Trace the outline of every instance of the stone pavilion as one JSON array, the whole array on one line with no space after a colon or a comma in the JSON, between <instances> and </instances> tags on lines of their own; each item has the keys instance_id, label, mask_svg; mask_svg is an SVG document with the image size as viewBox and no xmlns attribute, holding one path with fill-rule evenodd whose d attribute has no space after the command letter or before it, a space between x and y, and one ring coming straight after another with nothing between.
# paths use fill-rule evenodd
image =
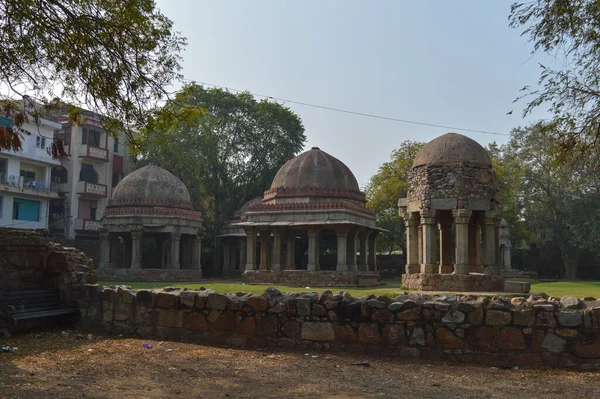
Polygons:
<instances>
[{"instance_id":1,"label":"stone pavilion","mask_svg":"<svg viewBox=\"0 0 600 399\"><path fill-rule=\"evenodd\" d=\"M290 160L278 171L269 190L265 191L262 199L249 201L227 227L232 233L221 238L231 240L237 229L243 229L245 236L245 262L244 280L249 283L266 283L309 286L330 286L373 285L379 282L376 261L376 237L381 230L375 226L375 213L366 207L365 194L361 192L356 179L350 170L344 163L318 148L314 148ZM231 253L225 257L231 262Z\"/></svg>"},{"instance_id":2,"label":"stone pavilion","mask_svg":"<svg viewBox=\"0 0 600 399\"><path fill-rule=\"evenodd\" d=\"M504 280L500 272L501 257L499 246L500 213L496 177L489 154L480 144L465 136L454 133L448 133L429 142L417 153L409 177L407 198L400 199L398 205L406 226L406 269L403 278L403 285L413 289L436 291L503 291Z\"/></svg>"},{"instance_id":3,"label":"stone pavilion","mask_svg":"<svg viewBox=\"0 0 600 399\"><path fill-rule=\"evenodd\" d=\"M202 224L201 214L193 210L189 193L182 181L166 170L155 165L147 165L129 174L117 185L102 217L102 229L100 233L100 260L98 272L101 277L112 280L143 281L193 281L202 278L201 261L201 246Z\"/></svg>"}]
</instances>

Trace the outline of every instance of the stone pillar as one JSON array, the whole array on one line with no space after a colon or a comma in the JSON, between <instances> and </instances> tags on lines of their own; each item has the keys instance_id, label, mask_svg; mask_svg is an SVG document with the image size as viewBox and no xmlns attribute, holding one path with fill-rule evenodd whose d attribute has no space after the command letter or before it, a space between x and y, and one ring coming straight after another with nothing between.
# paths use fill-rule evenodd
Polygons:
<instances>
[{"instance_id":1,"label":"stone pillar","mask_svg":"<svg viewBox=\"0 0 600 399\"><path fill-rule=\"evenodd\" d=\"M257 267L256 262L256 231L251 228L246 229L246 248L247 252L246 259L246 265L245 270L256 270Z\"/></svg>"},{"instance_id":2,"label":"stone pillar","mask_svg":"<svg viewBox=\"0 0 600 399\"><path fill-rule=\"evenodd\" d=\"M448 274L453 272L454 268L452 262L452 253L451 255L452 247L451 237L452 225L452 220L448 218L443 218L438 225L439 229L440 249L440 259L439 274Z\"/></svg>"},{"instance_id":3,"label":"stone pillar","mask_svg":"<svg viewBox=\"0 0 600 399\"><path fill-rule=\"evenodd\" d=\"M418 235L420 230L419 227L420 218L418 212L410 212L405 216L406 236L406 259L405 274L414 274L420 272L419 239Z\"/></svg>"},{"instance_id":4,"label":"stone pillar","mask_svg":"<svg viewBox=\"0 0 600 399\"><path fill-rule=\"evenodd\" d=\"M192 237L192 269L199 270L201 270L201 248L202 242L200 234Z\"/></svg>"},{"instance_id":5,"label":"stone pillar","mask_svg":"<svg viewBox=\"0 0 600 399\"><path fill-rule=\"evenodd\" d=\"M495 246L496 260L495 264L496 266L496 270L494 274L500 274L500 250L499 252L500 244L499 242L500 230L501 217L500 217L499 213L496 218L495 229Z\"/></svg>"},{"instance_id":6,"label":"stone pillar","mask_svg":"<svg viewBox=\"0 0 600 399\"><path fill-rule=\"evenodd\" d=\"M100 241L100 257L99 268L106 268L110 267L110 258L111 248L110 233L107 231L101 231L99 235Z\"/></svg>"},{"instance_id":7,"label":"stone pillar","mask_svg":"<svg viewBox=\"0 0 600 399\"><path fill-rule=\"evenodd\" d=\"M230 270L231 258L230 260L231 253L229 244L224 243L222 244L223 252L223 269L222 267L223 272Z\"/></svg>"},{"instance_id":8,"label":"stone pillar","mask_svg":"<svg viewBox=\"0 0 600 399\"><path fill-rule=\"evenodd\" d=\"M273 234L274 247L273 250L273 259L272 270L278 271L283 270L283 235L281 229L274 229Z\"/></svg>"},{"instance_id":9,"label":"stone pillar","mask_svg":"<svg viewBox=\"0 0 600 399\"><path fill-rule=\"evenodd\" d=\"M347 248L348 230L344 228L336 228L337 242L337 260L336 271L340 272L344 272L348 271L347 258Z\"/></svg>"},{"instance_id":10,"label":"stone pillar","mask_svg":"<svg viewBox=\"0 0 600 399\"><path fill-rule=\"evenodd\" d=\"M496 223L497 225L497 212L493 211L485 211L483 243L483 264L484 262L483 272L488 275L495 275L500 274L497 262L497 255L496 250L498 241Z\"/></svg>"},{"instance_id":11,"label":"stone pillar","mask_svg":"<svg viewBox=\"0 0 600 399\"><path fill-rule=\"evenodd\" d=\"M143 230L131 230L132 244L132 255L130 268L135 270L141 269L141 243L143 236Z\"/></svg>"},{"instance_id":12,"label":"stone pillar","mask_svg":"<svg viewBox=\"0 0 600 399\"><path fill-rule=\"evenodd\" d=\"M438 273L439 269L439 265L436 258L437 258L436 238L437 234L436 223L436 210L422 210L421 213L422 237L422 243L423 247L422 251L423 255L423 260L421 266L421 273Z\"/></svg>"},{"instance_id":13,"label":"stone pillar","mask_svg":"<svg viewBox=\"0 0 600 399\"><path fill-rule=\"evenodd\" d=\"M482 272L481 263L481 228L475 214L473 214L469 225L469 258L470 272L480 273Z\"/></svg>"},{"instance_id":14,"label":"stone pillar","mask_svg":"<svg viewBox=\"0 0 600 399\"><path fill-rule=\"evenodd\" d=\"M173 232L171 235L171 262L170 267L174 270L181 270L180 257L180 247L181 233L177 232Z\"/></svg>"},{"instance_id":15,"label":"stone pillar","mask_svg":"<svg viewBox=\"0 0 600 399\"><path fill-rule=\"evenodd\" d=\"M296 237L295 233L290 233L287 238L286 243L286 255L285 270L295 270L295 245Z\"/></svg>"},{"instance_id":16,"label":"stone pillar","mask_svg":"<svg viewBox=\"0 0 600 399\"><path fill-rule=\"evenodd\" d=\"M368 271L372 271L375 272L377 271L376 254L376 238L379 232L375 231L371 231L369 234L368 243Z\"/></svg>"},{"instance_id":17,"label":"stone pillar","mask_svg":"<svg viewBox=\"0 0 600 399\"><path fill-rule=\"evenodd\" d=\"M247 251L246 246L246 242L244 241L240 241L239 250L239 269L237 270L242 270L245 268Z\"/></svg>"},{"instance_id":18,"label":"stone pillar","mask_svg":"<svg viewBox=\"0 0 600 399\"><path fill-rule=\"evenodd\" d=\"M269 270L271 254L270 243L270 235L271 235L270 231L260 231L260 246L261 250L260 257L260 267L259 265L260 270Z\"/></svg>"},{"instance_id":19,"label":"stone pillar","mask_svg":"<svg viewBox=\"0 0 600 399\"><path fill-rule=\"evenodd\" d=\"M507 243L504 247L504 261L502 265L504 269L509 270L513 269L512 268L511 261L512 261L511 256L511 245Z\"/></svg>"},{"instance_id":20,"label":"stone pillar","mask_svg":"<svg viewBox=\"0 0 600 399\"><path fill-rule=\"evenodd\" d=\"M367 271L367 247L368 231L363 230L358 233L359 241L359 250L358 267L358 271L363 272Z\"/></svg>"},{"instance_id":21,"label":"stone pillar","mask_svg":"<svg viewBox=\"0 0 600 399\"><path fill-rule=\"evenodd\" d=\"M317 271L320 269L319 260L319 231L316 229L310 229L308 232L308 239L309 243L308 250L308 258L307 271Z\"/></svg>"},{"instance_id":22,"label":"stone pillar","mask_svg":"<svg viewBox=\"0 0 600 399\"><path fill-rule=\"evenodd\" d=\"M420 270L420 266L423 262L423 248L422 231L423 229L421 224L419 224L417 230L417 238L418 252L419 272ZM420 215L419 217L419 223L420 221Z\"/></svg>"},{"instance_id":23,"label":"stone pillar","mask_svg":"<svg viewBox=\"0 0 600 399\"><path fill-rule=\"evenodd\" d=\"M356 230L352 230L348 232L347 245L347 252L346 259L348 266L348 271L357 272L356 257L356 238L357 234Z\"/></svg>"},{"instance_id":24,"label":"stone pillar","mask_svg":"<svg viewBox=\"0 0 600 399\"><path fill-rule=\"evenodd\" d=\"M468 263L469 247L468 243L469 239L469 224L472 210L464 209L455 209L453 212L454 220L456 228L456 252L455 257L456 259L455 274L469 274L469 267Z\"/></svg>"}]
</instances>

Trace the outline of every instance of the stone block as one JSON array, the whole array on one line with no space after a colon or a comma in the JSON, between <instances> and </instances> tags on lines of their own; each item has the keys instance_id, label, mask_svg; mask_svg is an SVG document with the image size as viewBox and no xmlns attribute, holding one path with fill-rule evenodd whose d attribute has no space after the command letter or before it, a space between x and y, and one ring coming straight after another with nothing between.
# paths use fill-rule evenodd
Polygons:
<instances>
[{"instance_id":1,"label":"stone block","mask_svg":"<svg viewBox=\"0 0 600 399\"><path fill-rule=\"evenodd\" d=\"M210 327L216 330L230 332L235 332L238 326L237 321L235 314L231 311L225 311L218 316L214 322L210 323Z\"/></svg>"},{"instance_id":2,"label":"stone block","mask_svg":"<svg viewBox=\"0 0 600 399\"><path fill-rule=\"evenodd\" d=\"M437 341L441 343L444 348L449 349L461 349L464 347L464 343L462 339L453 334L449 329L443 327L436 330L436 335Z\"/></svg>"},{"instance_id":3,"label":"stone block","mask_svg":"<svg viewBox=\"0 0 600 399\"><path fill-rule=\"evenodd\" d=\"M301 331L301 338L306 340L319 341L335 341L335 334L333 324L328 322L306 322L302 324Z\"/></svg>"},{"instance_id":4,"label":"stone block","mask_svg":"<svg viewBox=\"0 0 600 399\"><path fill-rule=\"evenodd\" d=\"M208 295L207 302L207 306L209 309L220 310L224 310L226 309L229 302L229 299L224 295L213 292Z\"/></svg>"},{"instance_id":5,"label":"stone block","mask_svg":"<svg viewBox=\"0 0 600 399\"><path fill-rule=\"evenodd\" d=\"M542 348L554 353L559 353L564 349L566 342L565 340L552 333L548 333L544 338L541 345Z\"/></svg>"},{"instance_id":6,"label":"stone block","mask_svg":"<svg viewBox=\"0 0 600 399\"><path fill-rule=\"evenodd\" d=\"M373 344L378 344L381 342L381 338L379 332L377 323L362 323L359 325L358 336L358 341L362 343Z\"/></svg>"},{"instance_id":7,"label":"stone block","mask_svg":"<svg viewBox=\"0 0 600 399\"><path fill-rule=\"evenodd\" d=\"M278 316L273 314L269 314L259 319L257 317L256 326L256 333L258 336L273 337L276 335L279 329L279 325Z\"/></svg>"},{"instance_id":8,"label":"stone block","mask_svg":"<svg viewBox=\"0 0 600 399\"><path fill-rule=\"evenodd\" d=\"M560 302L562 306L566 309L578 309L582 304L582 303L577 297L571 296L565 296L561 298Z\"/></svg>"},{"instance_id":9,"label":"stone block","mask_svg":"<svg viewBox=\"0 0 600 399\"><path fill-rule=\"evenodd\" d=\"M590 344L581 344L575 346L575 352L578 357L583 358L600 358L600 339L597 339L596 341Z\"/></svg>"},{"instance_id":10,"label":"stone block","mask_svg":"<svg viewBox=\"0 0 600 399\"><path fill-rule=\"evenodd\" d=\"M174 293L168 292L158 292L156 296L156 302L155 302L157 307L165 309L170 309L175 308L177 301L178 295Z\"/></svg>"},{"instance_id":11,"label":"stone block","mask_svg":"<svg viewBox=\"0 0 600 399\"><path fill-rule=\"evenodd\" d=\"M534 325L536 317L533 309L529 308L521 310L515 310L513 313L513 323L516 325L525 326L530 327Z\"/></svg>"},{"instance_id":12,"label":"stone block","mask_svg":"<svg viewBox=\"0 0 600 399\"><path fill-rule=\"evenodd\" d=\"M325 316L327 313L326 309L321 305L315 303L315 304L312 305L312 315L315 316Z\"/></svg>"},{"instance_id":13,"label":"stone block","mask_svg":"<svg viewBox=\"0 0 600 399\"><path fill-rule=\"evenodd\" d=\"M579 326L582 322L582 313L577 310L561 310L558 315L558 321L560 325L570 327L575 327Z\"/></svg>"},{"instance_id":14,"label":"stone block","mask_svg":"<svg viewBox=\"0 0 600 399\"><path fill-rule=\"evenodd\" d=\"M488 310L486 317L486 325L501 326L511 324L512 316L510 312L495 310Z\"/></svg>"},{"instance_id":15,"label":"stone block","mask_svg":"<svg viewBox=\"0 0 600 399\"><path fill-rule=\"evenodd\" d=\"M420 317L420 308L410 308L412 309L405 310L397 313L397 319L403 321L411 321L418 320Z\"/></svg>"},{"instance_id":16,"label":"stone block","mask_svg":"<svg viewBox=\"0 0 600 399\"><path fill-rule=\"evenodd\" d=\"M480 348L484 352L493 352L496 347L496 331L490 327L482 326L476 333L477 337L477 341Z\"/></svg>"},{"instance_id":17,"label":"stone block","mask_svg":"<svg viewBox=\"0 0 600 399\"><path fill-rule=\"evenodd\" d=\"M285 311L285 306L282 302L278 302L268 310L268 312L273 313L281 313Z\"/></svg>"},{"instance_id":18,"label":"stone block","mask_svg":"<svg viewBox=\"0 0 600 399\"><path fill-rule=\"evenodd\" d=\"M370 307L378 309L384 309L386 306L385 302L374 299L371 299L366 301L367 305Z\"/></svg>"},{"instance_id":19,"label":"stone block","mask_svg":"<svg viewBox=\"0 0 600 399\"><path fill-rule=\"evenodd\" d=\"M268 303L265 297L254 295L247 299L247 305L251 307L256 311L257 311L261 312L266 310L268 306Z\"/></svg>"},{"instance_id":20,"label":"stone block","mask_svg":"<svg viewBox=\"0 0 600 399\"><path fill-rule=\"evenodd\" d=\"M292 321L287 321L282 327L281 329L283 334L286 336L290 338L295 338L300 335L301 329L302 324L298 321L294 320L290 320Z\"/></svg>"},{"instance_id":21,"label":"stone block","mask_svg":"<svg viewBox=\"0 0 600 399\"><path fill-rule=\"evenodd\" d=\"M297 312L298 316L310 316L311 314L311 299L309 298L298 298L296 302Z\"/></svg>"},{"instance_id":22,"label":"stone block","mask_svg":"<svg viewBox=\"0 0 600 399\"><path fill-rule=\"evenodd\" d=\"M424 346L425 344L425 334L422 328L420 327L414 327L411 333L410 340L410 345L419 345Z\"/></svg>"},{"instance_id":23,"label":"stone block","mask_svg":"<svg viewBox=\"0 0 600 399\"><path fill-rule=\"evenodd\" d=\"M380 322L387 322L392 321L394 317L393 313L386 309L379 309L371 316L372 320Z\"/></svg>"},{"instance_id":24,"label":"stone block","mask_svg":"<svg viewBox=\"0 0 600 399\"><path fill-rule=\"evenodd\" d=\"M460 324L464 322L465 318L465 314L457 310L452 309L446 313L442 319L441 318L442 323L449 323Z\"/></svg>"},{"instance_id":25,"label":"stone block","mask_svg":"<svg viewBox=\"0 0 600 399\"><path fill-rule=\"evenodd\" d=\"M183 324L183 314L181 310L165 310L161 309L158 313L158 326L162 327L175 328L181 328Z\"/></svg>"},{"instance_id":26,"label":"stone block","mask_svg":"<svg viewBox=\"0 0 600 399\"><path fill-rule=\"evenodd\" d=\"M386 324L383 329L383 339L387 344L392 345L402 345L405 340L405 331L403 325L399 324Z\"/></svg>"},{"instance_id":27,"label":"stone block","mask_svg":"<svg viewBox=\"0 0 600 399\"><path fill-rule=\"evenodd\" d=\"M186 315L183 320L183 328L187 330L194 331L208 331L208 323L206 319L205 315L199 312L193 312Z\"/></svg>"},{"instance_id":28,"label":"stone block","mask_svg":"<svg viewBox=\"0 0 600 399\"><path fill-rule=\"evenodd\" d=\"M556 326L556 320L553 312L547 311L543 311L538 313L537 312L535 325L537 326L555 328Z\"/></svg>"},{"instance_id":29,"label":"stone block","mask_svg":"<svg viewBox=\"0 0 600 399\"><path fill-rule=\"evenodd\" d=\"M156 296L154 292L146 290L140 290L136 292L136 303L138 306L141 305L146 307L150 307L154 306L154 300L155 296Z\"/></svg>"},{"instance_id":30,"label":"stone block","mask_svg":"<svg viewBox=\"0 0 600 399\"><path fill-rule=\"evenodd\" d=\"M238 328L238 334L241 335L252 335L255 333L256 329L256 323L254 318L252 317L246 317L240 324Z\"/></svg>"},{"instance_id":31,"label":"stone block","mask_svg":"<svg viewBox=\"0 0 600 399\"><path fill-rule=\"evenodd\" d=\"M578 331L575 329L569 329L561 328L557 328L555 331L556 334L561 337L566 338L572 338L577 336L578 335Z\"/></svg>"},{"instance_id":32,"label":"stone block","mask_svg":"<svg viewBox=\"0 0 600 399\"><path fill-rule=\"evenodd\" d=\"M181 305L186 308L193 308L195 305L196 300L197 292L193 291L182 291L180 294Z\"/></svg>"},{"instance_id":33,"label":"stone block","mask_svg":"<svg viewBox=\"0 0 600 399\"><path fill-rule=\"evenodd\" d=\"M498 348L502 350L521 350L525 349L525 341L524 336L521 330L517 328L510 327L506 327L501 330L498 340Z\"/></svg>"}]
</instances>

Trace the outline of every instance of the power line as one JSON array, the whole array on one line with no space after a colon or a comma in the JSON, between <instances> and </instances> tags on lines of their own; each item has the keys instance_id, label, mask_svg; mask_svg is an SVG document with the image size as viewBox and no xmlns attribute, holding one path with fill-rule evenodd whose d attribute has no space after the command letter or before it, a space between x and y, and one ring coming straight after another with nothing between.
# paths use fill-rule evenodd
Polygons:
<instances>
[{"instance_id":1,"label":"power line","mask_svg":"<svg viewBox=\"0 0 600 399\"><path fill-rule=\"evenodd\" d=\"M304 102L286 99L274 96L260 94L245 90L234 89L226 86L216 85L211 83L192 80L193 79L184 78L184 80L200 84L217 88L224 89L240 93L246 92L258 97L289 103L325 110L372 118L377 119L403 123L448 129L477 133L505 136L510 136L510 134L480 130L457 127L417 121L379 115L332 107Z\"/></svg>"}]
</instances>

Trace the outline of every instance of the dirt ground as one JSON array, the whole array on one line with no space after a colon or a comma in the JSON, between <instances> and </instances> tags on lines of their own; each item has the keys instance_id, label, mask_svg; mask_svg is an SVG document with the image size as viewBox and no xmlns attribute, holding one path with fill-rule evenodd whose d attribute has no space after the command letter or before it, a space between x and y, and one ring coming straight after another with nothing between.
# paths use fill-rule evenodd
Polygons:
<instances>
[{"instance_id":1,"label":"dirt ground","mask_svg":"<svg viewBox=\"0 0 600 399\"><path fill-rule=\"evenodd\" d=\"M57 332L22 335L7 339L0 338L0 347L7 345L19 347L15 352L0 352L0 398L168 398L272 398L277 397L304 398L369 398L373 397L450 398L589 398L600 397L599 374L556 370L507 370L476 366L456 366L440 363L431 364L403 359L321 353L284 352L269 350L241 350L180 343L132 339L118 339L95 336L90 344L85 333L70 332L67 337ZM368 361L371 367L355 366L350 363ZM151 349L143 348L144 342L153 345Z\"/></svg>"}]
</instances>

